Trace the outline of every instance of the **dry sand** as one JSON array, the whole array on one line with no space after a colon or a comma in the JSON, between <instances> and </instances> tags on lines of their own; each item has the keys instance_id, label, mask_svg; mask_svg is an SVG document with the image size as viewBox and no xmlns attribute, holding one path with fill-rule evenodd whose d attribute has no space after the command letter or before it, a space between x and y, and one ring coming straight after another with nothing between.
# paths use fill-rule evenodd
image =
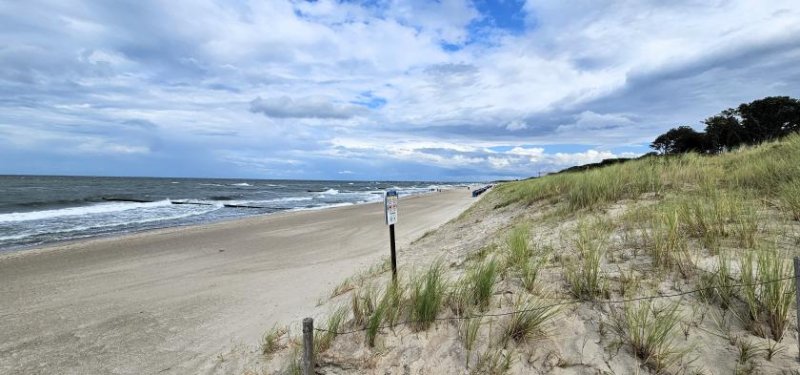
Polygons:
<instances>
[{"instance_id":1,"label":"dry sand","mask_svg":"<svg viewBox=\"0 0 800 375\"><path fill-rule=\"evenodd\" d=\"M254 345L265 330L275 323L298 320L339 282L388 254L388 236L380 203L323 210L289 213L245 219L209 225L167 229L117 237L96 239L7 254L0 258L0 373L21 374L94 374L197 373L207 371L209 361L237 344ZM474 201L465 189L402 199L397 229L398 247L407 252L410 242L430 230L456 217Z\"/></svg>"}]
</instances>

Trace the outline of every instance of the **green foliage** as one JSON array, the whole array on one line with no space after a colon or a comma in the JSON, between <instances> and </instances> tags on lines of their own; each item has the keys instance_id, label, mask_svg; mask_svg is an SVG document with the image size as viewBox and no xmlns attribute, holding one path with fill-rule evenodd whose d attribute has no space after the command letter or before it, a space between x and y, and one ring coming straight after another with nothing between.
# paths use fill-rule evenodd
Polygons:
<instances>
[{"instance_id":1,"label":"green foliage","mask_svg":"<svg viewBox=\"0 0 800 375\"><path fill-rule=\"evenodd\" d=\"M737 291L735 286L736 282L731 271L731 260L730 255L726 252L721 252L718 257L715 271L709 274L701 275L702 285L703 289L702 295L709 301L715 301L724 309L730 308Z\"/></svg>"},{"instance_id":2,"label":"green foliage","mask_svg":"<svg viewBox=\"0 0 800 375\"><path fill-rule=\"evenodd\" d=\"M368 346L373 347L375 346L375 340L381 325L384 319L384 314L388 307L387 299L384 297L374 310L367 320L366 333L366 338Z\"/></svg>"},{"instance_id":3,"label":"green foliage","mask_svg":"<svg viewBox=\"0 0 800 375\"><path fill-rule=\"evenodd\" d=\"M616 314L613 321L613 329L624 343L630 348L633 354L658 373L664 372L670 366L678 361L684 352L676 347L675 338L680 318L677 303L657 309L650 301L642 301L638 305L631 303L625 304L622 311Z\"/></svg>"},{"instance_id":4,"label":"green foliage","mask_svg":"<svg viewBox=\"0 0 800 375\"><path fill-rule=\"evenodd\" d=\"M492 259L479 265L468 272L469 287L472 297L472 303L482 311L487 308L494 292L494 287L497 276L497 261Z\"/></svg>"},{"instance_id":5,"label":"green foliage","mask_svg":"<svg viewBox=\"0 0 800 375\"><path fill-rule=\"evenodd\" d=\"M521 225L514 228L507 239L508 250L507 260L506 260L508 267L512 268L521 269L528 261L532 255L531 249L529 243L528 227Z\"/></svg>"},{"instance_id":6,"label":"green foliage","mask_svg":"<svg viewBox=\"0 0 800 375\"><path fill-rule=\"evenodd\" d=\"M504 343L511 339L518 343L523 342L537 335L545 335L546 331L544 325L555 317L559 311L558 307L550 306L545 303L547 301L540 299L530 299L524 302L519 298L514 307L517 312L512 315L507 324L504 331L503 339Z\"/></svg>"},{"instance_id":7,"label":"green foliage","mask_svg":"<svg viewBox=\"0 0 800 375\"><path fill-rule=\"evenodd\" d=\"M481 317L463 320L459 328L459 334L462 341L467 352L466 355L466 367L469 368L471 353L475 346L482 321Z\"/></svg>"},{"instance_id":8,"label":"green foliage","mask_svg":"<svg viewBox=\"0 0 800 375\"><path fill-rule=\"evenodd\" d=\"M481 375L503 375L508 373L512 364L512 356L510 352L506 352L500 348L492 347L490 346L483 352L479 354L476 365L470 373L470 374Z\"/></svg>"},{"instance_id":9,"label":"green foliage","mask_svg":"<svg viewBox=\"0 0 800 375\"><path fill-rule=\"evenodd\" d=\"M302 360L299 348L299 346L293 346L290 354L288 358L289 362L284 372L291 375L301 375L303 370L302 367Z\"/></svg>"},{"instance_id":10,"label":"green foliage","mask_svg":"<svg viewBox=\"0 0 800 375\"><path fill-rule=\"evenodd\" d=\"M321 353L329 349L334 339L337 335L335 332L337 332L347 315L347 307L342 306L329 315L325 327L327 331L323 332L315 337L314 343L315 347L315 353Z\"/></svg>"},{"instance_id":11,"label":"green foliage","mask_svg":"<svg viewBox=\"0 0 800 375\"><path fill-rule=\"evenodd\" d=\"M697 132L688 126L681 126L671 129L657 138L650 146L663 154L674 154L690 152L706 153L719 152L732 149L742 145L751 145L784 137L800 130L800 100L784 97L768 97L740 105L735 109L728 109L719 114L705 120L706 127L705 132Z\"/></svg>"},{"instance_id":12,"label":"green foliage","mask_svg":"<svg viewBox=\"0 0 800 375\"><path fill-rule=\"evenodd\" d=\"M410 282L410 293L409 297L410 309L410 319L415 322L415 328L419 330L427 329L431 323L435 320L443 304L446 282L444 278L444 270L441 263L435 262L423 275L414 277Z\"/></svg>"},{"instance_id":13,"label":"green foliage","mask_svg":"<svg viewBox=\"0 0 800 375\"><path fill-rule=\"evenodd\" d=\"M766 323L775 341L781 342L789 322L789 316L794 295L794 286L791 280L775 281L792 275L789 262L775 251L761 251L758 257L758 272L759 278L763 283L760 287L760 302Z\"/></svg>"},{"instance_id":14,"label":"green foliage","mask_svg":"<svg viewBox=\"0 0 800 375\"><path fill-rule=\"evenodd\" d=\"M689 126L680 126L672 129L657 137L653 142L650 147L663 154L674 154L692 152L706 152L709 148L709 143L705 133L695 131Z\"/></svg>"},{"instance_id":15,"label":"green foliage","mask_svg":"<svg viewBox=\"0 0 800 375\"><path fill-rule=\"evenodd\" d=\"M274 326L263 334L260 347L262 354L269 355L275 352L283 347L280 343L280 338L287 333L287 329L284 327L280 327Z\"/></svg>"},{"instance_id":16,"label":"green foliage","mask_svg":"<svg viewBox=\"0 0 800 375\"><path fill-rule=\"evenodd\" d=\"M497 206L504 206L517 202L528 205L544 200L548 200L552 203L565 202L565 212L573 212L583 209L591 209L626 198L638 198L641 194L649 192L659 192L661 185L657 171L657 167L661 161L653 158L646 158L640 160L577 173L566 173L547 176L535 179L498 185L491 194L499 194L502 200Z\"/></svg>"},{"instance_id":17,"label":"green foliage","mask_svg":"<svg viewBox=\"0 0 800 375\"><path fill-rule=\"evenodd\" d=\"M376 303L373 290L371 286L367 286L367 287L359 289L351 295L351 307L355 325L360 326L365 323L366 319L371 315L375 308Z\"/></svg>"},{"instance_id":18,"label":"green foliage","mask_svg":"<svg viewBox=\"0 0 800 375\"><path fill-rule=\"evenodd\" d=\"M576 262L570 261L565 264L564 274L573 296L582 300L592 300L607 293L606 280L602 277L600 267L601 260L605 253L605 246L604 235L598 232L596 227L591 227L584 223L579 225L577 237L575 241L575 245L579 253L579 257Z\"/></svg>"},{"instance_id":19,"label":"green foliage","mask_svg":"<svg viewBox=\"0 0 800 375\"><path fill-rule=\"evenodd\" d=\"M800 183L797 181L792 181L781 185L778 189L778 195L787 211L793 220L800 221Z\"/></svg>"},{"instance_id":20,"label":"green foliage","mask_svg":"<svg viewBox=\"0 0 800 375\"><path fill-rule=\"evenodd\" d=\"M740 262L740 276L742 287L738 294L746 309L744 317L745 327L754 334L766 338L769 332L777 343L782 340L788 326L792 304L794 297L794 280L780 280L792 276L791 263L777 251L769 249L750 250L742 256ZM732 286L735 282L730 270L730 261L720 258L718 270L713 276L704 279L707 285L717 288L714 296L723 308L729 308L736 292Z\"/></svg>"}]
</instances>

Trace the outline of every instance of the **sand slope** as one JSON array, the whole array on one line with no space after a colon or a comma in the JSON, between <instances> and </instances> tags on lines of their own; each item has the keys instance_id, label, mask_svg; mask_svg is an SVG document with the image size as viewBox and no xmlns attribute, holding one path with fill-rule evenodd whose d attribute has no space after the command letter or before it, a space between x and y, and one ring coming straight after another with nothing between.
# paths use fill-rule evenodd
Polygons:
<instances>
[{"instance_id":1,"label":"sand slope","mask_svg":"<svg viewBox=\"0 0 800 375\"><path fill-rule=\"evenodd\" d=\"M338 282L388 253L388 237L380 203L324 210L290 213L201 226L167 229L120 237L91 240L4 255L0 261L0 373L117 373L196 373L205 367L209 359L235 345L256 343L263 331L274 323L298 320ZM397 227L398 245L403 249L415 238L455 217L473 202L467 190L459 190L403 199L400 204L400 220Z\"/></svg>"}]
</instances>

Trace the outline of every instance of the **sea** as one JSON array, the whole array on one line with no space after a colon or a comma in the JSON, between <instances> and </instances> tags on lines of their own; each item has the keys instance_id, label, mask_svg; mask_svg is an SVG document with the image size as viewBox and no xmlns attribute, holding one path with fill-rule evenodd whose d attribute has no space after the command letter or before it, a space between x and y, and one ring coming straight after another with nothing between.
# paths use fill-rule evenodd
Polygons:
<instances>
[{"instance_id":1,"label":"sea","mask_svg":"<svg viewBox=\"0 0 800 375\"><path fill-rule=\"evenodd\" d=\"M0 176L0 253L64 241L148 230L152 229L214 222L259 215L266 215L287 211L312 210L381 201L386 190L396 190L401 197L432 192L462 184L434 182L366 181L313 181L238 179L164 178L35 176Z\"/></svg>"}]
</instances>

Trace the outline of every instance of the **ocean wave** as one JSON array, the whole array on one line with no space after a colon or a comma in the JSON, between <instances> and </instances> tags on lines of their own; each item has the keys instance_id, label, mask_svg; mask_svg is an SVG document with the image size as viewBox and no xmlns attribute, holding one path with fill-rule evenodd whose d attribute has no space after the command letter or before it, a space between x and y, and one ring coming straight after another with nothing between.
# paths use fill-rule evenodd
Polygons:
<instances>
[{"instance_id":1,"label":"ocean wave","mask_svg":"<svg viewBox=\"0 0 800 375\"><path fill-rule=\"evenodd\" d=\"M7 241L18 241L46 234L50 235L55 234L67 234L102 229L111 229L117 227L137 225L145 224L155 222L177 220L210 213L221 208L221 205L203 209L195 209L185 212L169 215L156 216L141 218L134 218L117 222L106 222L86 225L82 225L63 228L49 228L45 231L29 231L14 235L4 236L0 236L0 242Z\"/></svg>"},{"instance_id":2,"label":"ocean wave","mask_svg":"<svg viewBox=\"0 0 800 375\"><path fill-rule=\"evenodd\" d=\"M286 197L261 201L266 203L283 202L307 201L313 200L313 198L311 197L306 196L304 197Z\"/></svg>"},{"instance_id":3,"label":"ocean wave","mask_svg":"<svg viewBox=\"0 0 800 375\"><path fill-rule=\"evenodd\" d=\"M92 202L93 203L100 202L103 200L102 197L84 197L86 198L68 199L58 199L35 201L23 202L19 203L15 203L11 206L22 207L38 207L47 206L70 205L76 205L84 204Z\"/></svg>"},{"instance_id":4,"label":"ocean wave","mask_svg":"<svg viewBox=\"0 0 800 375\"><path fill-rule=\"evenodd\" d=\"M247 187L254 186L248 183L244 182L242 183L235 183L230 185L230 186L234 186Z\"/></svg>"},{"instance_id":5,"label":"ocean wave","mask_svg":"<svg viewBox=\"0 0 800 375\"><path fill-rule=\"evenodd\" d=\"M139 203L128 202L118 203L103 203L86 206L73 207L58 209L16 213L0 214L0 223L8 223L28 221L43 220L62 217L78 216L96 214L101 214L118 212L137 209L172 205L169 200L164 200L155 202Z\"/></svg>"}]
</instances>

